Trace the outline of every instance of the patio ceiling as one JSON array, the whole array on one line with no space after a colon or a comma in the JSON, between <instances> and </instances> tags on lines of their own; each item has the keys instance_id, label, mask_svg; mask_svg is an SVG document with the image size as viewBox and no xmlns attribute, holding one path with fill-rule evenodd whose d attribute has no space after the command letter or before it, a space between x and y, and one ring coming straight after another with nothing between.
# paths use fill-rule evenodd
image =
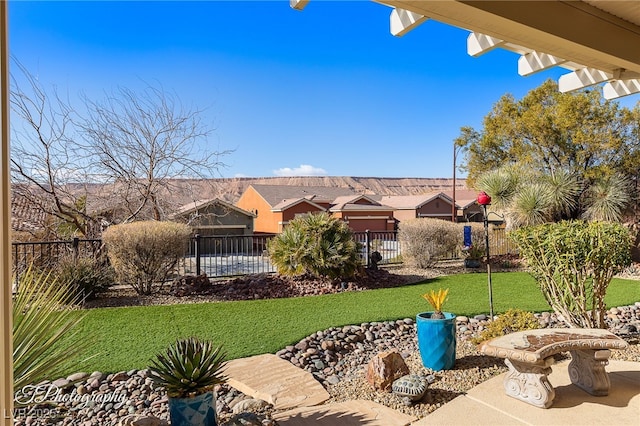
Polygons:
<instances>
[{"instance_id":1,"label":"patio ceiling","mask_svg":"<svg viewBox=\"0 0 640 426\"><path fill-rule=\"evenodd\" d=\"M386 0L377 2L394 8L390 14L390 32L396 36L402 36L419 25L431 19L468 30L467 51L471 56L478 56L499 47L521 55L517 62L518 74L525 76L556 66L565 68L569 71L558 79L560 91L565 92L603 83L602 89L605 98L612 99L640 92L640 1L594 0L509 1L413 0ZM303 9L309 0L290 0L292 8Z\"/></svg>"}]
</instances>

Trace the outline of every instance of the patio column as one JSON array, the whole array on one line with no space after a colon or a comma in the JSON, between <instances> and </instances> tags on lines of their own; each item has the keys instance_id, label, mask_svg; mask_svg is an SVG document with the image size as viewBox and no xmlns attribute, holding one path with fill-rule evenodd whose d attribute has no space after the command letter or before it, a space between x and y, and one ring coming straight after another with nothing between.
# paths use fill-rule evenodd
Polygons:
<instances>
[{"instance_id":1,"label":"patio column","mask_svg":"<svg viewBox=\"0 0 640 426\"><path fill-rule=\"evenodd\" d=\"M0 426L8 426L13 424L12 414L13 404L13 389L12 304L11 260L10 251L10 190L9 109L9 69L8 38L8 1L0 0L0 125L1 129L0 138L0 276L0 326L2 330L0 336Z\"/></svg>"}]
</instances>

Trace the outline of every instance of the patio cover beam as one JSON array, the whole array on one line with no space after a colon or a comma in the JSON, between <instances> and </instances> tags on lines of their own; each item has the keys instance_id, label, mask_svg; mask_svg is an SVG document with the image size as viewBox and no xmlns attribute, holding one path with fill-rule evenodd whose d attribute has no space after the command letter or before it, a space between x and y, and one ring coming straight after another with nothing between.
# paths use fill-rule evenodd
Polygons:
<instances>
[{"instance_id":1,"label":"patio cover beam","mask_svg":"<svg viewBox=\"0 0 640 426\"><path fill-rule=\"evenodd\" d=\"M0 426L8 426L13 424L13 352L12 335L13 331L12 320L12 292L10 242L10 178L9 167L10 163L9 136L9 65L8 42L8 1L0 0L0 142L0 253L0 321L2 330L0 345Z\"/></svg>"},{"instance_id":2,"label":"patio cover beam","mask_svg":"<svg viewBox=\"0 0 640 426\"><path fill-rule=\"evenodd\" d=\"M624 69L640 72L640 27L622 19L616 17L586 3L575 1L502 1L462 0L381 0L380 2L392 7L405 9L457 27L484 34L520 46L526 46L531 51L543 52L591 68L598 69L611 73L616 69Z\"/></svg>"}]
</instances>

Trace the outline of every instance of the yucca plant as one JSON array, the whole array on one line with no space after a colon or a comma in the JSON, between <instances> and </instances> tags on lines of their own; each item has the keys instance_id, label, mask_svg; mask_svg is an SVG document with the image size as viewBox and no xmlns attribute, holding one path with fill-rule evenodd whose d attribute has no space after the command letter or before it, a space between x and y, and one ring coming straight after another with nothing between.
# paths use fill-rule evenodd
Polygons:
<instances>
[{"instance_id":1,"label":"yucca plant","mask_svg":"<svg viewBox=\"0 0 640 426\"><path fill-rule=\"evenodd\" d=\"M89 340L73 338L77 335L84 314L71 308L79 301L77 294L73 292L69 284L57 280L48 274L38 273L29 267L19 278L17 290L13 302L13 354L14 390L18 391L27 385L33 385L45 379L55 379L64 367L65 361L72 358L85 351L93 343Z\"/></svg>"},{"instance_id":2,"label":"yucca plant","mask_svg":"<svg viewBox=\"0 0 640 426\"><path fill-rule=\"evenodd\" d=\"M221 346L214 346L211 341L201 340L195 337L179 339L168 347L164 353L157 354L150 367L150 375L154 382L165 388L169 398L191 398L212 391L217 384L226 383L227 377L223 372L226 362L226 355Z\"/></svg>"},{"instance_id":3,"label":"yucca plant","mask_svg":"<svg viewBox=\"0 0 640 426\"><path fill-rule=\"evenodd\" d=\"M445 302L448 295L449 289L440 289L436 291L432 289L427 293L426 293L421 296L430 303L434 310L434 312L431 316L431 318L436 319L444 319L445 317L442 312L442 308Z\"/></svg>"}]
</instances>

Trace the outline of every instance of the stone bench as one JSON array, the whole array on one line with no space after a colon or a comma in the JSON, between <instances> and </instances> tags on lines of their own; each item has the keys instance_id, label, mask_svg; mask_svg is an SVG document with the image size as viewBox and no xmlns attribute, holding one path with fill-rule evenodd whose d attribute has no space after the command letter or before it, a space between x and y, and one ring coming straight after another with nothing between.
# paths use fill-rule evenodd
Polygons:
<instances>
[{"instance_id":1,"label":"stone bench","mask_svg":"<svg viewBox=\"0 0 640 426\"><path fill-rule=\"evenodd\" d=\"M569 350L572 359L568 367L571 382L592 395L601 396L608 395L610 384L609 378L604 368L608 363L611 349L623 349L628 346L627 342L606 330L598 329L553 329L522 330L481 343L480 351L482 354L504 358L509 370L504 379L504 386L507 395L541 408L547 408L552 405L555 392L547 377L551 372L551 366L554 362L554 355Z\"/></svg>"}]
</instances>

